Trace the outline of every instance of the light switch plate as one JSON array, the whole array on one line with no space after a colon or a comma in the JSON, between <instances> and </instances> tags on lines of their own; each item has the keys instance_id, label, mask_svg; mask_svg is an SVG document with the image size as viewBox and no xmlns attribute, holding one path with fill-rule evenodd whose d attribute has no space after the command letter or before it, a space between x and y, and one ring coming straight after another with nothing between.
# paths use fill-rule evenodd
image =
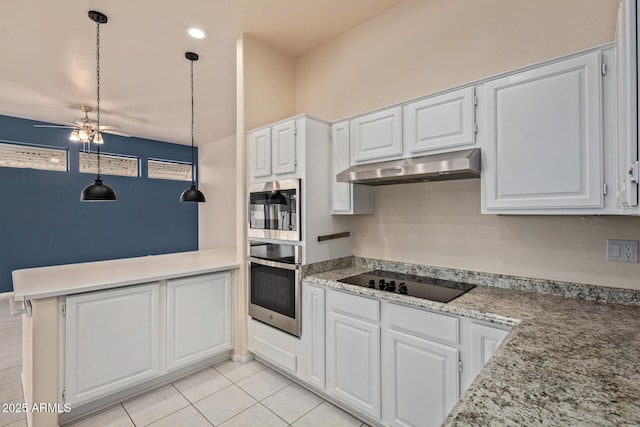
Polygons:
<instances>
[{"instance_id":1,"label":"light switch plate","mask_svg":"<svg viewBox=\"0 0 640 427\"><path fill-rule=\"evenodd\" d=\"M638 240L617 240L607 239L607 261L623 262L638 263Z\"/></svg>"}]
</instances>

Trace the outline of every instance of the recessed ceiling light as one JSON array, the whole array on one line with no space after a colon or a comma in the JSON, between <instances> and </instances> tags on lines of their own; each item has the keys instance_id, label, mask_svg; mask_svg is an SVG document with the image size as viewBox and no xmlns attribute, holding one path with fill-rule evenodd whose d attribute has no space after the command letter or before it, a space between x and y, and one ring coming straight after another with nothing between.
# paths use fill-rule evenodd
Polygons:
<instances>
[{"instance_id":1,"label":"recessed ceiling light","mask_svg":"<svg viewBox=\"0 0 640 427\"><path fill-rule=\"evenodd\" d=\"M198 39L202 39L206 37L207 35L206 31L202 29L197 27L191 26L192 27L187 27L185 31L190 37Z\"/></svg>"}]
</instances>

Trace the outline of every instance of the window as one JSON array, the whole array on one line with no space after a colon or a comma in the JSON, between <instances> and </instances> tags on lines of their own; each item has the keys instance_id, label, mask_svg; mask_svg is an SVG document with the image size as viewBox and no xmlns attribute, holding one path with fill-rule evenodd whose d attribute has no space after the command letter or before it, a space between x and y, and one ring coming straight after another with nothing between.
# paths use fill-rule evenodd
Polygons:
<instances>
[{"instance_id":1,"label":"window","mask_svg":"<svg viewBox=\"0 0 640 427\"><path fill-rule=\"evenodd\" d=\"M130 157L126 156L100 153L100 174L135 177L139 177L139 162L137 157ZM79 169L81 173L89 173L96 174L98 173L97 162L97 154L95 153L80 152L79 163Z\"/></svg>"},{"instance_id":2,"label":"window","mask_svg":"<svg viewBox=\"0 0 640 427\"><path fill-rule=\"evenodd\" d=\"M15 143L0 143L0 167L26 168L67 172L68 168L68 157L66 149L48 148Z\"/></svg>"},{"instance_id":3,"label":"window","mask_svg":"<svg viewBox=\"0 0 640 427\"><path fill-rule=\"evenodd\" d=\"M149 159L148 162L148 177L158 179L166 179L184 181L191 181L192 177L191 163L183 163L170 161L156 160Z\"/></svg>"}]
</instances>

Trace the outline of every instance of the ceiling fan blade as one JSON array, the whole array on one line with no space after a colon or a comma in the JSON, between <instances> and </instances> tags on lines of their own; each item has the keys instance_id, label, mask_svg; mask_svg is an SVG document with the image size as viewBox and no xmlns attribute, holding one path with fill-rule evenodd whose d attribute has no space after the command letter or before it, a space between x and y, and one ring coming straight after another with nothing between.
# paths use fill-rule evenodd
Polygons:
<instances>
[{"instance_id":1,"label":"ceiling fan blade","mask_svg":"<svg viewBox=\"0 0 640 427\"><path fill-rule=\"evenodd\" d=\"M119 136L127 137L131 137L131 135L127 134L117 131L109 129L104 129L103 127L102 132L102 133L111 134Z\"/></svg>"},{"instance_id":2,"label":"ceiling fan blade","mask_svg":"<svg viewBox=\"0 0 640 427\"><path fill-rule=\"evenodd\" d=\"M72 129L76 128L76 126L58 125L33 125L33 127L40 128L63 128Z\"/></svg>"}]
</instances>

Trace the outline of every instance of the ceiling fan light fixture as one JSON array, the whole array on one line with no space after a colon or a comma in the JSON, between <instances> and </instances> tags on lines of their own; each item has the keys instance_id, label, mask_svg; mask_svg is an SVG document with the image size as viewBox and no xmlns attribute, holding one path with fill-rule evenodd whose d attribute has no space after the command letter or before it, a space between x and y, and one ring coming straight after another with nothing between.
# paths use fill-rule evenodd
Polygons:
<instances>
[{"instance_id":1,"label":"ceiling fan light fixture","mask_svg":"<svg viewBox=\"0 0 640 427\"><path fill-rule=\"evenodd\" d=\"M90 131L89 133L86 129L81 129L78 131L76 131L80 142L89 142Z\"/></svg>"},{"instance_id":2,"label":"ceiling fan light fixture","mask_svg":"<svg viewBox=\"0 0 640 427\"><path fill-rule=\"evenodd\" d=\"M101 132L96 131L93 133L93 137L92 142L95 144L103 144L104 142Z\"/></svg>"},{"instance_id":3,"label":"ceiling fan light fixture","mask_svg":"<svg viewBox=\"0 0 640 427\"><path fill-rule=\"evenodd\" d=\"M71 131L69 138L70 141L75 142L80 142L81 140L81 139L79 135L79 131L76 129L75 129Z\"/></svg>"}]
</instances>

